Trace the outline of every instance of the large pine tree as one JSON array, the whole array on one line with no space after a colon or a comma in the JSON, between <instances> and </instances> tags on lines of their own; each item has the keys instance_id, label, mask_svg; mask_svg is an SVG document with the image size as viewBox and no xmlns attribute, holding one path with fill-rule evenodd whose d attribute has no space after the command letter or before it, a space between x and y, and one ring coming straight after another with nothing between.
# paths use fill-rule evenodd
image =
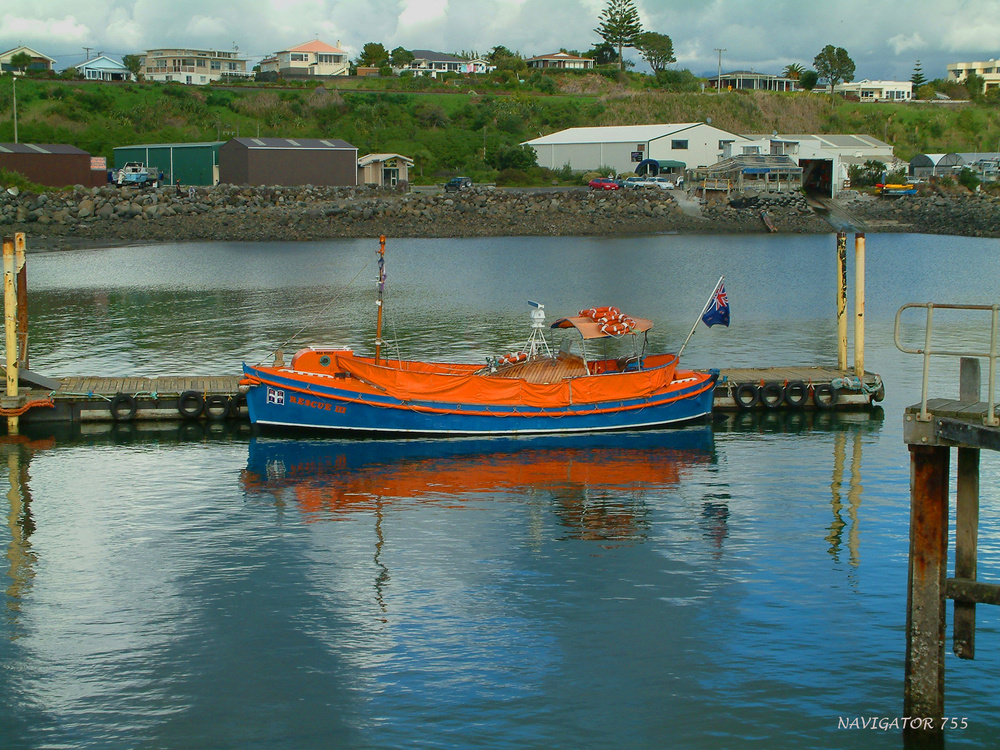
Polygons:
<instances>
[{"instance_id":1,"label":"large pine tree","mask_svg":"<svg viewBox=\"0 0 1000 750\"><path fill-rule=\"evenodd\" d=\"M608 43L617 48L620 69L624 69L624 60L622 56L623 47L635 47L642 32L642 27L637 10L632 0L608 0L607 4L599 17L599 25L594 31L598 34Z\"/></svg>"}]
</instances>

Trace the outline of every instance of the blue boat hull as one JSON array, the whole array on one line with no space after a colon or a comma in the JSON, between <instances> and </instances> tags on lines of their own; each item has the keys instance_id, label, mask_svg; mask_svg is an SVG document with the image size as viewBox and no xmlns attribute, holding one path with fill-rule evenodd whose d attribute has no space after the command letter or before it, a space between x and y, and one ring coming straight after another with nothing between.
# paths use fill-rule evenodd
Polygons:
<instances>
[{"instance_id":1,"label":"blue boat hull","mask_svg":"<svg viewBox=\"0 0 1000 750\"><path fill-rule=\"evenodd\" d=\"M265 382L249 387L247 402L251 422L262 427L367 433L433 435L479 435L561 433L643 429L692 421L711 414L716 375L660 396L619 401L612 404L589 404L557 408L490 406L411 400L403 401L389 396L367 395L361 397L354 391L310 383L305 393L301 381L272 372L265 373L245 364L244 371L250 379Z\"/></svg>"}]
</instances>

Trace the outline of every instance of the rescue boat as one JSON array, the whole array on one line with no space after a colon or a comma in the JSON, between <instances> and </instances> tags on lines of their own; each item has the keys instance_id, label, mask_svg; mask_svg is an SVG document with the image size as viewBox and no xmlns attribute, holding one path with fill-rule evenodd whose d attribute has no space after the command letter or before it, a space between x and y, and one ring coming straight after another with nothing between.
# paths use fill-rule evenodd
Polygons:
<instances>
[{"instance_id":1,"label":"rescue boat","mask_svg":"<svg viewBox=\"0 0 1000 750\"><path fill-rule=\"evenodd\" d=\"M653 428L694 421L710 416L718 371L698 372L678 369L678 356L670 353L652 354L646 352L652 321L627 315L613 307L588 308L546 326L544 305L531 303L531 329L523 350L487 359L486 364L429 362L383 357L381 331L383 308L385 237L379 247L379 283L378 316L374 356L361 355L348 348L304 347L286 364L278 358L273 365L243 365L244 377L241 383L252 424L267 428L433 436L506 435L608 431ZM623 354L611 358L594 356L595 344L615 340ZM557 351L550 350L545 329L569 335Z\"/></svg>"}]
</instances>

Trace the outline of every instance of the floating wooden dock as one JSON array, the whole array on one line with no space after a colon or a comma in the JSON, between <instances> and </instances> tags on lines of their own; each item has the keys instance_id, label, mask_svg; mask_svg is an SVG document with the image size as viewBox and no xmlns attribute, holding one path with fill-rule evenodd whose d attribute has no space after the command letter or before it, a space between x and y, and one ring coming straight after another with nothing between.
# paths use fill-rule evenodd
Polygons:
<instances>
[{"instance_id":1,"label":"floating wooden dock","mask_svg":"<svg viewBox=\"0 0 1000 750\"><path fill-rule=\"evenodd\" d=\"M239 375L214 376L120 377L70 377L53 380L51 389L22 388L18 401L3 404L9 408L35 403L21 414L24 423L61 422L136 422L174 420L249 420L245 402L238 390ZM780 410L811 409L844 411L869 408L879 395L881 384L878 376L869 373L861 380L862 388L856 388L859 379L833 368L810 367L723 369L715 394L715 409L719 411ZM745 394L755 393L749 404ZM815 399L817 391L822 395L819 403ZM737 402L737 392L745 399Z\"/></svg>"}]
</instances>

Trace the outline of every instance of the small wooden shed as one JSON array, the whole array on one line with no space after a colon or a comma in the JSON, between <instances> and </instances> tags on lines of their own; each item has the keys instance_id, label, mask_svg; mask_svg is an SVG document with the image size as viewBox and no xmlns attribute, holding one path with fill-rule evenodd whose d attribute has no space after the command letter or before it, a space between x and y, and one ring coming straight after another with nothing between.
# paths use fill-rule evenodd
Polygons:
<instances>
[{"instance_id":1,"label":"small wooden shed","mask_svg":"<svg viewBox=\"0 0 1000 750\"><path fill-rule=\"evenodd\" d=\"M414 166L414 160L398 154L369 154L358 159L358 184L392 187L401 182L409 182L409 170Z\"/></svg>"},{"instance_id":2,"label":"small wooden shed","mask_svg":"<svg viewBox=\"0 0 1000 750\"><path fill-rule=\"evenodd\" d=\"M358 177L357 148L341 139L234 138L222 145L219 150L220 182L237 185L271 185L294 186L308 184L330 186L356 186Z\"/></svg>"},{"instance_id":3,"label":"small wooden shed","mask_svg":"<svg viewBox=\"0 0 1000 750\"><path fill-rule=\"evenodd\" d=\"M52 187L60 187L78 185L89 187L97 187L107 183L108 177L103 157L96 160L87 152L73 146L62 144L46 144L0 143L0 169L16 172L22 175L31 182Z\"/></svg>"}]
</instances>

